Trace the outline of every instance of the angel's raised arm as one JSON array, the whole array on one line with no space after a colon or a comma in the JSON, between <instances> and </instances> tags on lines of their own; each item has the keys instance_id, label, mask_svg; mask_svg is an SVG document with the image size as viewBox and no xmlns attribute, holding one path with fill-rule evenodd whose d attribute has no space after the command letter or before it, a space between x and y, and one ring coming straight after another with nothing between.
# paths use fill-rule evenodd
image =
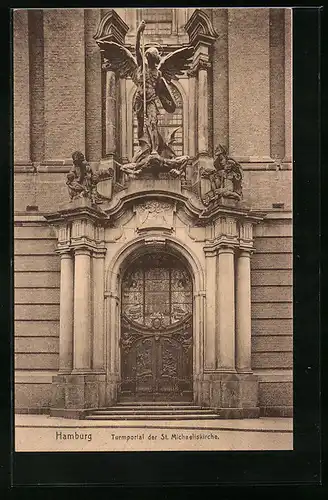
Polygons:
<instances>
[{"instance_id":1,"label":"angel's raised arm","mask_svg":"<svg viewBox=\"0 0 328 500\"><path fill-rule=\"evenodd\" d=\"M136 42L136 58L138 66L141 66L142 68L143 63L143 59L141 51L140 44L141 35L144 31L146 24L144 20L143 20L138 27L137 31Z\"/></svg>"}]
</instances>

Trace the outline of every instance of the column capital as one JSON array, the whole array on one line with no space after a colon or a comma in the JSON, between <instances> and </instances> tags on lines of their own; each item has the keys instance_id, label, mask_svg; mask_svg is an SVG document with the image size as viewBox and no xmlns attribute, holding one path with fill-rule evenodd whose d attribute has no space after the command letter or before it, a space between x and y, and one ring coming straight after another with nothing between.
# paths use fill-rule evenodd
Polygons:
<instances>
[{"instance_id":1,"label":"column capital","mask_svg":"<svg viewBox=\"0 0 328 500\"><path fill-rule=\"evenodd\" d=\"M190 70L188 70L187 75L192 78L192 77L196 77L200 70L208 71L212 67L212 63L209 61L208 57L203 54L197 58Z\"/></svg>"},{"instance_id":2,"label":"column capital","mask_svg":"<svg viewBox=\"0 0 328 500\"><path fill-rule=\"evenodd\" d=\"M232 245L224 244L222 244L218 246L218 254L233 254L235 253L235 249L236 247Z\"/></svg>"},{"instance_id":3,"label":"column capital","mask_svg":"<svg viewBox=\"0 0 328 500\"><path fill-rule=\"evenodd\" d=\"M67 248L61 249L63 248L59 248L55 250L58 255L60 255L61 259L72 259L73 257L72 249L71 248Z\"/></svg>"},{"instance_id":4,"label":"column capital","mask_svg":"<svg viewBox=\"0 0 328 500\"><path fill-rule=\"evenodd\" d=\"M235 241L229 241L225 239L219 239L221 240L215 241L211 244L208 245L203 248L206 256L211 257L219 254L220 253L234 253L237 248L238 250L238 241L234 240Z\"/></svg>"},{"instance_id":5,"label":"column capital","mask_svg":"<svg viewBox=\"0 0 328 500\"><path fill-rule=\"evenodd\" d=\"M106 249L104 248L93 248L92 250L92 254L94 258L100 258L98 259L105 258L106 253Z\"/></svg>"},{"instance_id":6,"label":"column capital","mask_svg":"<svg viewBox=\"0 0 328 500\"><path fill-rule=\"evenodd\" d=\"M218 249L217 246L204 246L203 251L204 249L205 257L207 258L216 257L218 253Z\"/></svg>"},{"instance_id":7,"label":"column capital","mask_svg":"<svg viewBox=\"0 0 328 500\"><path fill-rule=\"evenodd\" d=\"M251 256L254 252L255 251L254 248L242 247L240 247L239 250L238 256L241 257L246 257L250 258Z\"/></svg>"},{"instance_id":8,"label":"column capital","mask_svg":"<svg viewBox=\"0 0 328 500\"><path fill-rule=\"evenodd\" d=\"M80 245L82 246L74 247L74 252L75 256L84 255L92 256L91 255L91 251L92 253L93 248L87 245Z\"/></svg>"}]
</instances>

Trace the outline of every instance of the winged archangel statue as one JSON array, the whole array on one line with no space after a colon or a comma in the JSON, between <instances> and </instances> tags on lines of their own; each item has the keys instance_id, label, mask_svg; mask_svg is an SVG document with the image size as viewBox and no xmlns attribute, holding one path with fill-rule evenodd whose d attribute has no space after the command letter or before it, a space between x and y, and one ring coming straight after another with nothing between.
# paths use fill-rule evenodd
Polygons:
<instances>
[{"instance_id":1,"label":"winged archangel statue","mask_svg":"<svg viewBox=\"0 0 328 500\"><path fill-rule=\"evenodd\" d=\"M158 127L158 107L156 103L158 98L166 112L173 113L176 108L176 102L170 89L169 84L190 67L194 51L193 47L183 47L162 58L156 46L152 46L145 50L143 35L146 24L143 20L137 29L136 44L136 59L126 47L115 42L102 40L97 42L104 54L104 63L122 78L131 77L137 88L134 104L134 111L137 116L139 149L134 156L131 163L121 167L128 175L136 176L144 169L161 169L168 170L174 175L178 176L183 173L189 160L187 156L177 157L171 147L177 128L166 141L162 136Z\"/></svg>"}]
</instances>

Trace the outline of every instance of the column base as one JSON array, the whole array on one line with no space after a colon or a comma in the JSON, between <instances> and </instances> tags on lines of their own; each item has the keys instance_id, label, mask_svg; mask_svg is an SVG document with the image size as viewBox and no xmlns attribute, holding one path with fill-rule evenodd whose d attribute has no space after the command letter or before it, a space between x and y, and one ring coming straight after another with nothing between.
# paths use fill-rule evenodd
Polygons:
<instances>
[{"instance_id":1,"label":"column base","mask_svg":"<svg viewBox=\"0 0 328 500\"><path fill-rule=\"evenodd\" d=\"M258 377L253 374L246 374L215 372L204 373L199 381L199 402L203 405L215 409L221 418L258 418L260 415L260 410L258 402Z\"/></svg>"},{"instance_id":2,"label":"column base","mask_svg":"<svg viewBox=\"0 0 328 500\"><path fill-rule=\"evenodd\" d=\"M52 384L52 397L50 415L55 416L67 416L67 418L84 418L76 416L88 410L103 407L105 403L106 378L105 374L91 374L74 374L66 375L60 374L53 377Z\"/></svg>"}]
</instances>

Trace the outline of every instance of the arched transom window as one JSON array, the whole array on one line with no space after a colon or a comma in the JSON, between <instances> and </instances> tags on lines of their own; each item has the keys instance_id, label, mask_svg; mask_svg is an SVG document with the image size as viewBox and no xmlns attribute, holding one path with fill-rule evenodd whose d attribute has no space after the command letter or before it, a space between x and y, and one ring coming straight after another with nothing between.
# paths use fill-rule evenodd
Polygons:
<instances>
[{"instance_id":1,"label":"arched transom window","mask_svg":"<svg viewBox=\"0 0 328 500\"><path fill-rule=\"evenodd\" d=\"M146 24L145 35L155 35L160 36L169 35L172 33L173 9L163 8L147 8L145 9L140 9L138 12L139 16L137 18L138 23L142 19L146 20Z\"/></svg>"},{"instance_id":2,"label":"arched transom window","mask_svg":"<svg viewBox=\"0 0 328 500\"><path fill-rule=\"evenodd\" d=\"M152 328L165 327L182 320L192 312L192 282L190 274L180 260L171 255L157 253L143 256L133 262L124 274L122 285L122 313L133 321Z\"/></svg>"}]
</instances>

